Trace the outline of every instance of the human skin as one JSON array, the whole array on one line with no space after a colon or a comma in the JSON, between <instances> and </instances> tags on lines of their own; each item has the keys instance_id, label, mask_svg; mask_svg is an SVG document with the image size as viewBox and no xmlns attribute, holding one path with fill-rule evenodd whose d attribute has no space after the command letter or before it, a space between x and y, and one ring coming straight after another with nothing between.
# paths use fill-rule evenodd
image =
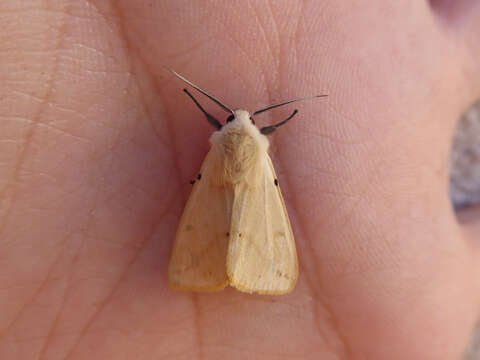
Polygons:
<instances>
[{"instance_id":1,"label":"human skin","mask_svg":"<svg viewBox=\"0 0 480 360\"><path fill-rule=\"evenodd\" d=\"M478 40L480 7L473 2L379 1L360 2L314 1L199 2L177 1L30 1L4 0L0 3L0 288L0 359L363 359L460 359L478 316L480 255L475 240L480 235L479 210L469 209L460 226L450 205L448 190L448 164L451 139L459 115L480 93ZM258 126L279 122L298 107L299 115L270 136L271 152L291 219L300 263L300 278L293 293L279 297L243 294L231 288L209 294L174 291L167 286L166 271L176 227L190 189L189 180L195 176L208 149L208 138L214 130L181 90L185 85L165 70L168 65L233 107L250 110L295 97L327 93L328 98L306 101L257 116ZM199 94L203 107L224 121L227 113Z\"/></svg>"}]
</instances>

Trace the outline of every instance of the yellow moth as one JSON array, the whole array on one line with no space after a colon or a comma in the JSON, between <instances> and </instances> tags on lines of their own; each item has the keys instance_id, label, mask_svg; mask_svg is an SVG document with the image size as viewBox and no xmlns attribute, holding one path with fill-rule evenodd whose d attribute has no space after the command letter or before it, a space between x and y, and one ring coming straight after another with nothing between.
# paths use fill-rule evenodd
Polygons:
<instances>
[{"instance_id":1,"label":"yellow moth","mask_svg":"<svg viewBox=\"0 0 480 360\"><path fill-rule=\"evenodd\" d=\"M211 148L202 164L196 180L192 180L193 188L179 223L168 269L168 281L173 288L196 291L218 291L229 285L243 292L265 294L283 294L292 291L298 279L298 262L292 229L273 165L268 153L269 142L266 136L296 115L297 109L285 120L277 124L259 129L255 126L254 116L270 109L303 99L296 99L267 107L250 114L244 110L232 110L176 72L171 71L179 78L215 102L230 114L224 125L206 111L188 91L184 90L204 114L209 122L219 129L210 136Z\"/></svg>"}]
</instances>

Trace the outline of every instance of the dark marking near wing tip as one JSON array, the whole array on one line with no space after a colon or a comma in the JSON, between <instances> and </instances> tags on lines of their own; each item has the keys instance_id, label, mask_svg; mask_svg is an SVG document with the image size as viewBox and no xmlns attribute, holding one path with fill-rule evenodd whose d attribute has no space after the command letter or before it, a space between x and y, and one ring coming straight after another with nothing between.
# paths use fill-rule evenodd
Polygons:
<instances>
[{"instance_id":1,"label":"dark marking near wing tip","mask_svg":"<svg viewBox=\"0 0 480 360\"><path fill-rule=\"evenodd\" d=\"M200 172L197 177L198 180L200 180L202 176L202 175Z\"/></svg>"},{"instance_id":2,"label":"dark marking near wing tip","mask_svg":"<svg viewBox=\"0 0 480 360\"><path fill-rule=\"evenodd\" d=\"M276 272L276 276L285 278L285 279L289 280L291 278L285 273L280 272L282 271L277 270Z\"/></svg>"},{"instance_id":3,"label":"dark marking near wing tip","mask_svg":"<svg viewBox=\"0 0 480 360\"><path fill-rule=\"evenodd\" d=\"M189 224L187 224L185 228L185 231L189 231L193 230L193 226Z\"/></svg>"},{"instance_id":4,"label":"dark marking near wing tip","mask_svg":"<svg viewBox=\"0 0 480 360\"><path fill-rule=\"evenodd\" d=\"M191 185L195 184L195 180L191 180L190 183Z\"/></svg>"},{"instance_id":5,"label":"dark marking near wing tip","mask_svg":"<svg viewBox=\"0 0 480 360\"><path fill-rule=\"evenodd\" d=\"M243 234L239 233L239 237L243 236L241 235Z\"/></svg>"},{"instance_id":6,"label":"dark marking near wing tip","mask_svg":"<svg viewBox=\"0 0 480 360\"><path fill-rule=\"evenodd\" d=\"M279 182L278 184L278 179L274 179L274 182L275 186L278 186Z\"/></svg>"},{"instance_id":7,"label":"dark marking near wing tip","mask_svg":"<svg viewBox=\"0 0 480 360\"><path fill-rule=\"evenodd\" d=\"M229 237L230 235L229 231L228 233L227 231L226 236Z\"/></svg>"}]
</instances>

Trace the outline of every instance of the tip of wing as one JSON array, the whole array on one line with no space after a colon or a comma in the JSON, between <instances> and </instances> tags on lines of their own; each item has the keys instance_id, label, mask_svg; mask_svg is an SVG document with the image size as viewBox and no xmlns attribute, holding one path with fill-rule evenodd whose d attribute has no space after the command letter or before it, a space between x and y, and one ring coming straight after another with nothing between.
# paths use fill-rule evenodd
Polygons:
<instances>
[{"instance_id":1,"label":"tip of wing","mask_svg":"<svg viewBox=\"0 0 480 360\"><path fill-rule=\"evenodd\" d=\"M214 285L204 286L200 286L193 284L181 284L170 279L169 280L169 286L175 290L185 291L204 292L218 292L223 290L228 284L228 282L223 283Z\"/></svg>"},{"instance_id":2,"label":"tip of wing","mask_svg":"<svg viewBox=\"0 0 480 360\"><path fill-rule=\"evenodd\" d=\"M293 291L297 283L298 275L291 279L280 281L260 282L250 281L243 279L241 280L236 278L233 274L229 275L229 285L233 287L242 292L259 294L264 295L280 295L289 293Z\"/></svg>"}]
</instances>

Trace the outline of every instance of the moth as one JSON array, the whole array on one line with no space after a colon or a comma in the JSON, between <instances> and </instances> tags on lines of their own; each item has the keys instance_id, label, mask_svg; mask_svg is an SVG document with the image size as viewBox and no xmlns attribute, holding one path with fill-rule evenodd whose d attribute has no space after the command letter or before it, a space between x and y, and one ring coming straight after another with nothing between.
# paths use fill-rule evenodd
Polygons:
<instances>
[{"instance_id":1,"label":"moth","mask_svg":"<svg viewBox=\"0 0 480 360\"><path fill-rule=\"evenodd\" d=\"M202 107L188 89L183 89L217 130L210 137L210 149L195 180L190 181L193 187L178 226L168 269L169 284L174 288L195 291L219 291L229 285L243 292L263 294L284 294L293 291L298 277L298 262L293 232L274 168L268 153L269 143L267 136L286 123L298 113L297 109L286 119L274 125L256 128L254 117L268 110L307 98L300 98L265 107L250 114L244 110L234 110L171 69L174 75L216 103L229 114L224 125ZM327 96L319 95L308 98Z\"/></svg>"}]
</instances>

